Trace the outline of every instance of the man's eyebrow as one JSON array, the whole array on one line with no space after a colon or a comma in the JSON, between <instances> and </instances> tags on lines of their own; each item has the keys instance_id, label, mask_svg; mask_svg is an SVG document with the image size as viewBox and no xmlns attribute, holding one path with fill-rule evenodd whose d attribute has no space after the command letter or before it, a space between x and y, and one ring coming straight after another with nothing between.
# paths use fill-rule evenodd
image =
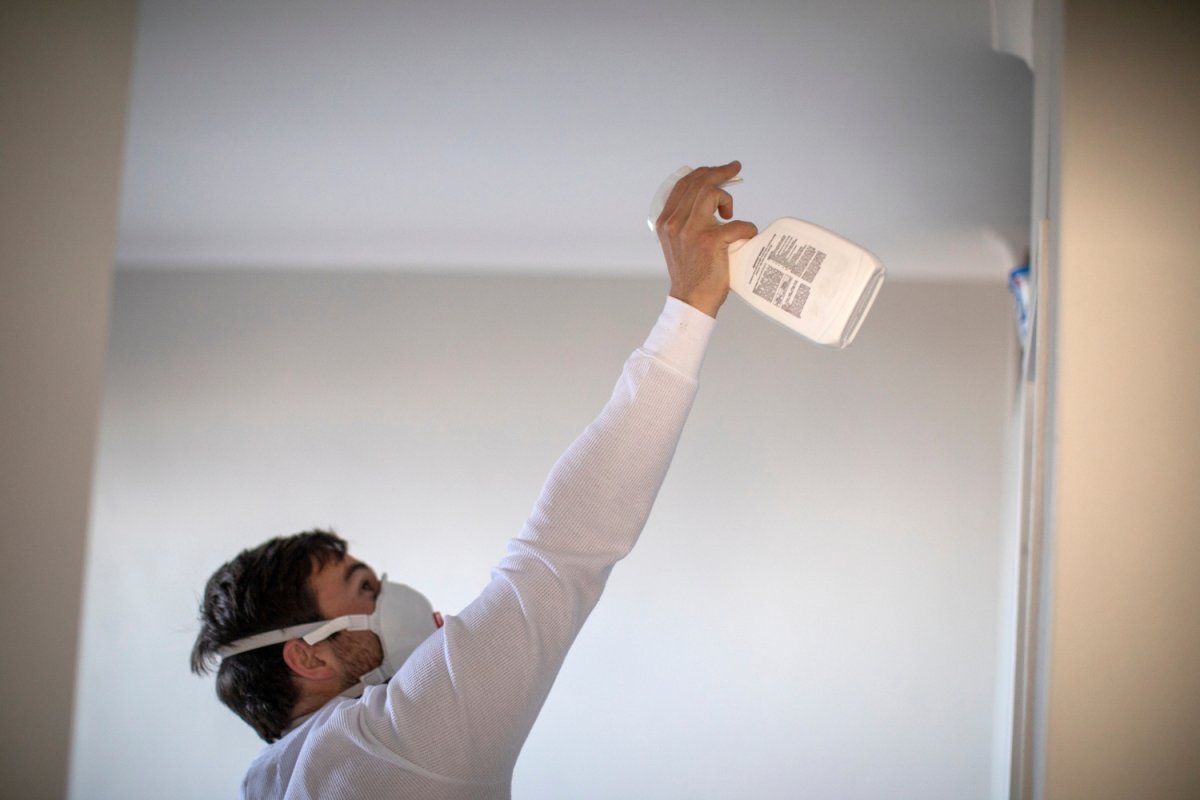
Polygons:
<instances>
[{"instance_id":1,"label":"man's eyebrow","mask_svg":"<svg viewBox=\"0 0 1200 800\"><path fill-rule=\"evenodd\" d=\"M344 583L349 583L357 570L365 570L369 571L370 568L363 562L356 562L346 567L344 574Z\"/></svg>"}]
</instances>

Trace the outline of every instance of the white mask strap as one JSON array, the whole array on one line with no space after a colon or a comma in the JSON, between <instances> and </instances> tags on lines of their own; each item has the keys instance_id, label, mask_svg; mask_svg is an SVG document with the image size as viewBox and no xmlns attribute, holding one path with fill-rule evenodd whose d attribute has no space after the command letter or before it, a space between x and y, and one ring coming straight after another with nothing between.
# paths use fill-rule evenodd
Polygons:
<instances>
[{"instance_id":1,"label":"white mask strap","mask_svg":"<svg viewBox=\"0 0 1200 800\"><path fill-rule=\"evenodd\" d=\"M331 620L307 623L257 634L236 641L219 649L219 655L224 658L302 637L310 646L325 639L336 633L346 629L369 630L369 615L344 615Z\"/></svg>"},{"instance_id":2,"label":"white mask strap","mask_svg":"<svg viewBox=\"0 0 1200 800\"><path fill-rule=\"evenodd\" d=\"M358 630L369 630L369 615L347 615L330 620L324 623L319 627L302 637L307 644L312 645L328 638L338 632L349 629Z\"/></svg>"}]
</instances>

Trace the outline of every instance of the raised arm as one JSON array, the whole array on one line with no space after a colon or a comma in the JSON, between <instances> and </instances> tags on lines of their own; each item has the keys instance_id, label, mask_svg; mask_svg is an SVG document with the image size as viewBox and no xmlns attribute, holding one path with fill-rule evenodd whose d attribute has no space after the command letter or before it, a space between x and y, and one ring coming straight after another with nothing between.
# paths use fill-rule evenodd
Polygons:
<instances>
[{"instance_id":1,"label":"raised arm","mask_svg":"<svg viewBox=\"0 0 1200 800\"><path fill-rule=\"evenodd\" d=\"M388 687L385 713L393 726L376 733L390 749L424 770L449 779L489 785L509 780L517 757L572 642L600 596L612 566L636 544L668 467L696 391L698 371L716 315L728 292L727 244L754 235L750 223L720 223L713 215L732 216L731 198L719 187L740 169L736 164L696 170L678 183L657 225L671 280L670 298L644 345L629 357L608 403L554 466L522 532L512 540L481 595L414 653ZM383 704L382 692L368 702Z\"/></svg>"}]
</instances>

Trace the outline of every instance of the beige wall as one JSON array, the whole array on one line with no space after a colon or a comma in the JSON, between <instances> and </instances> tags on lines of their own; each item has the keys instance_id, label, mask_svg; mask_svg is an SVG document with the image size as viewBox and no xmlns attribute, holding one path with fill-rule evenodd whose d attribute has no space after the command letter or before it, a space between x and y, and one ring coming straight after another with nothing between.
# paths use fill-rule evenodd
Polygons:
<instances>
[{"instance_id":1,"label":"beige wall","mask_svg":"<svg viewBox=\"0 0 1200 800\"><path fill-rule=\"evenodd\" d=\"M0 344L0 619L7 653L0 668L0 706L3 729L0 762L4 797L57 798L65 794L86 531L116 229L118 188L131 59L135 3L26 1L0 3Z\"/></svg>"},{"instance_id":2,"label":"beige wall","mask_svg":"<svg viewBox=\"0 0 1200 800\"><path fill-rule=\"evenodd\" d=\"M1200 796L1200 559L1200 212L1200 15L1186 3L1066 2L1064 19L1058 233L1057 341L1054 353L1054 471L1050 539L1049 670L1045 760L1046 798L1194 798Z\"/></svg>"}]
</instances>

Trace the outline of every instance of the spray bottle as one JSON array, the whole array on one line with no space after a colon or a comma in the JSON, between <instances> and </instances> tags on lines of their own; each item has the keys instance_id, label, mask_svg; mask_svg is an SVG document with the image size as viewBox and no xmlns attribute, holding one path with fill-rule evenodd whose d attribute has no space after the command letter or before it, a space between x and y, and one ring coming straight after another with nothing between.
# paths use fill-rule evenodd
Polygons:
<instances>
[{"instance_id":1,"label":"spray bottle","mask_svg":"<svg viewBox=\"0 0 1200 800\"><path fill-rule=\"evenodd\" d=\"M752 239L733 242L728 249L731 290L757 311L817 344L834 348L845 348L854 339L884 281L885 270L880 260L867 250L820 226L794 218L786 217L775 220ZM648 223L652 232L674 185L693 169L685 166L670 175L656 193L649 210ZM734 178L724 186L742 182L740 178Z\"/></svg>"}]
</instances>

